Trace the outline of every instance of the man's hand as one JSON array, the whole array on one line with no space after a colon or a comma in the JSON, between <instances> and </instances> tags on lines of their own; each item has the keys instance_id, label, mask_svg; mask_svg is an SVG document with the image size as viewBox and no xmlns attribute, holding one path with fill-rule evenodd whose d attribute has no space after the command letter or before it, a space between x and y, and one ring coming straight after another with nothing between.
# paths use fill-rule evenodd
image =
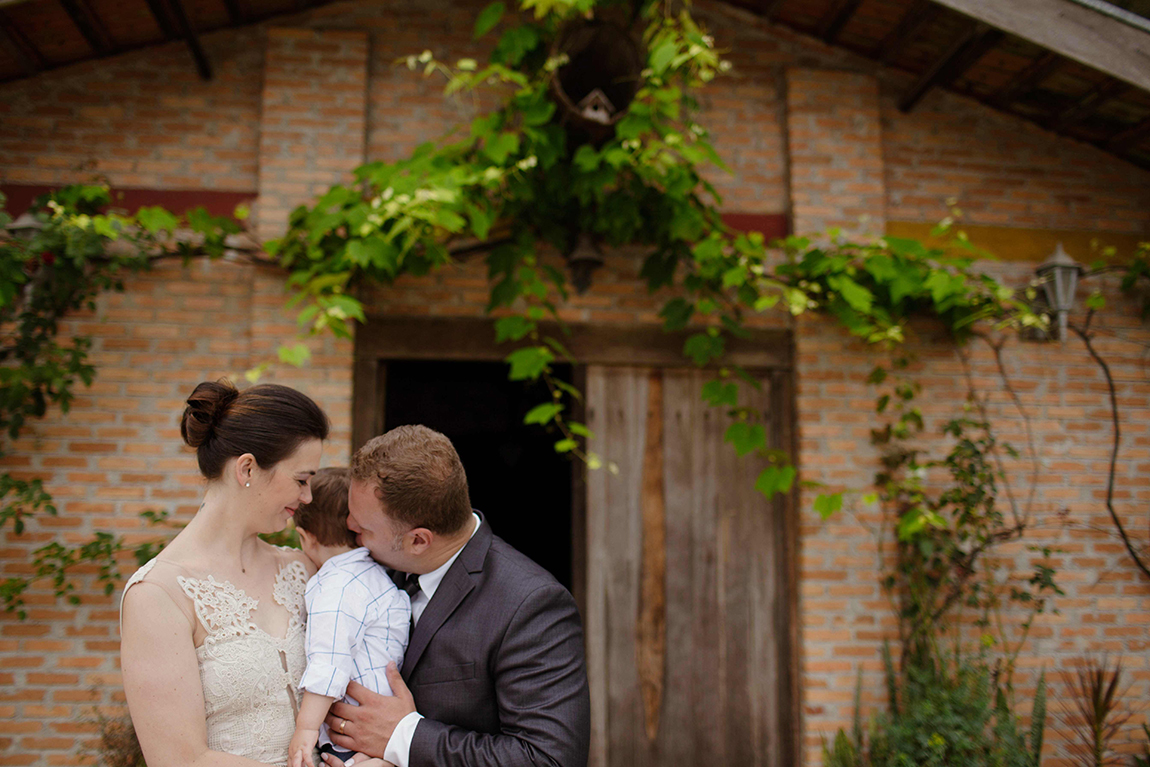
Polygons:
<instances>
[{"instance_id":1,"label":"man's hand","mask_svg":"<svg viewBox=\"0 0 1150 767\"><path fill-rule=\"evenodd\" d=\"M363 753L382 758L395 727L406 716L416 710L412 696L405 684L394 662L388 664L386 673L393 692L392 696L380 695L353 681L349 682L346 695L358 702L359 706L337 702L333 704L326 719L331 740L341 750Z\"/></svg>"}]
</instances>

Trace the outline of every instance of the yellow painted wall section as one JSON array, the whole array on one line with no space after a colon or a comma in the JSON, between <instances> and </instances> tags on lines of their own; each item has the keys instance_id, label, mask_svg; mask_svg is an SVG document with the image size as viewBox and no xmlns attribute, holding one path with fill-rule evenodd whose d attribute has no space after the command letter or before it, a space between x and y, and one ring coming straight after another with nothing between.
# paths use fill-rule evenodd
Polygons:
<instances>
[{"instance_id":1,"label":"yellow painted wall section","mask_svg":"<svg viewBox=\"0 0 1150 767\"><path fill-rule=\"evenodd\" d=\"M954 229L964 231L973 244L991 253L1002 261L1029 261L1040 263L1051 255L1060 241L1069 256L1086 265L1101 260L1112 262L1126 261L1133 255L1139 243L1150 241L1150 236L1144 237L1125 233L1025 228L979 225L957 225ZM937 225L919 222L887 221L886 234L895 237L916 239L931 247L942 247L945 239L931 236L931 231ZM1109 257L1104 252L1111 247L1116 250Z\"/></svg>"}]
</instances>

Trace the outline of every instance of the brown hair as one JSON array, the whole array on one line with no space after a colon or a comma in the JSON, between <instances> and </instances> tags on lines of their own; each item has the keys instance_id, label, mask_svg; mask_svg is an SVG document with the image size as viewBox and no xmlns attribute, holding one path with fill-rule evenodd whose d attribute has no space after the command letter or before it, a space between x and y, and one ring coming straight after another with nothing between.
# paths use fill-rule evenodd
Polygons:
<instances>
[{"instance_id":1,"label":"brown hair","mask_svg":"<svg viewBox=\"0 0 1150 767\"><path fill-rule=\"evenodd\" d=\"M350 466L351 480L371 482L390 516L411 527L424 527L438 534L451 534L461 529L472 513L465 471L454 447L445 435L421 425L405 425L393 429L369 441L354 454Z\"/></svg>"},{"instance_id":2,"label":"brown hair","mask_svg":"<svg viewBox=\"0 0 1150 767\"><path fill-rule=\"evenodd\" d=\"M227 380L199 383L189 397L180 424L180 433L186 444L197 449L197 461L202 474L209 480L219 478L228 459L248 453L252 454L260 468L267 469L290 455L304 442L310 439L326 439L329 429L328 418L314 401L296 390L278 384L263 384L239 391Z\"/></svg>"},{"instance_id":3,"label":"brown hair","mask_svg":"<svg viewBox=\"0 0 1150 767\"><path fill-rule=\"evenodd\" d=\"M331 467L318 470L311 480L312 501L297 508L294 517L296 527L306 531L315 537L318 543L325 546L347 545L356 547L356 534L347 527L349 475L348 469Z\"/></svg>"}]
</instances>

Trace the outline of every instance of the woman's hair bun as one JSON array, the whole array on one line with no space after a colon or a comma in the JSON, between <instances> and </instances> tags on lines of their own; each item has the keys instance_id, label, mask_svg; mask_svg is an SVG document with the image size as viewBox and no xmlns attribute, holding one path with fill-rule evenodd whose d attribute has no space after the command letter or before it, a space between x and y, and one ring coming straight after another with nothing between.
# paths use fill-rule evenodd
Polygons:
<instances>
[{"instance_id":1,"label":"woman's hair bun","mask_svg":"<svg viewBox=\"0 0 1150 767\"><path fill-rule=\"evenodd\" d=\"M189 398L180 423L180 432L184 442L195 449L210 440L217 425L226 413L229 406L240 393L228 380L222 379L216 382L206 381L196 386Z\"/></svg>"}]
</instances>

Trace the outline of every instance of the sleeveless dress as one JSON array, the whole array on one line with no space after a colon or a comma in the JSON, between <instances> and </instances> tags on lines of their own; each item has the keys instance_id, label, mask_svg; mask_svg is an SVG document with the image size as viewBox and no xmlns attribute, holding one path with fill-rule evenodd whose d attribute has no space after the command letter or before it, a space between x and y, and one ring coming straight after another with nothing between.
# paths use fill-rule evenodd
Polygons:
<instances>
[{"instance_id":1,"label":"sleeveless dress","mask_svg":"<svg viewBox=\"0 0 1150 767\"><path fill-rule=\"evenodd\" d=\"M196 649L205 707L208 748L270 765L285 766L301 697L298 686L306 665L304 595L307 579L306 569L299 561L282 563L275 578L273 594L275 601L289 612L288 626L284 638L273 637L251 620L259 601L227 581L217 581L210 575L204 578L177 576L179 587L192 603L196 617L207 633L202 643ZM139 569L129 580L123 593L146 579L157 562L155 558Z\"/></svg>"}]
</instances>

